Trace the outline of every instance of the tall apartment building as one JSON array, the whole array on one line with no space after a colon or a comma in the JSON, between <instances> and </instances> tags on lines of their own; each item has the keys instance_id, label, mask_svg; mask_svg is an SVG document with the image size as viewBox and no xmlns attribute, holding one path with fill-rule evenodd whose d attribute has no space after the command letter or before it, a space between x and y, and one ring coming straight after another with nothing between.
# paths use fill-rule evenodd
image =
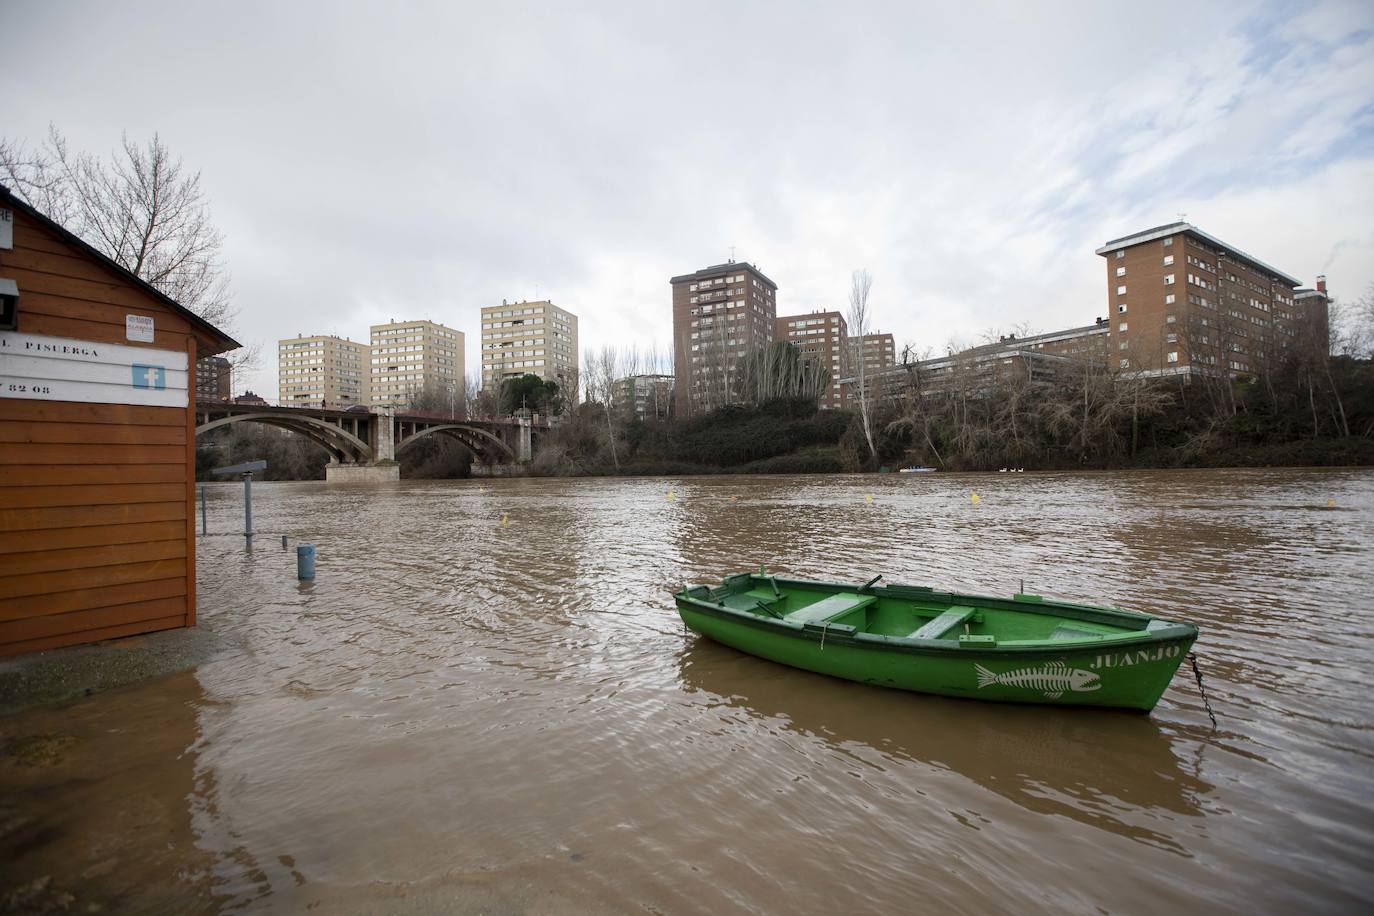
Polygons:
<instances>
[{"instance_id":1,"label":"tall apartment building","mask_svg":"<svg viewBox=\"0 0 1374 916\"><path fill-rule=\"evenodd\" d=\"M196 360L196 399L203 400L229 401L231 393L231 363L223 356L212 356Z\"/></svg>"},{"instance_id":2,"label":"tall apartment building","mask_svg":"<svg viewBox=\"0 0 1374 916\"><path fill-rule=\"evenodd\" d=\"M455 413L462 407L464 397L465 341L464 332L427 320L393 322L370 327L371 350L370 359L370 403L374 406L404 409L419 402L430 408Z\"/></svg>"},{"instance_id":3,"label":"tall apartment building","mask_svg":"<svg viewBox=\"0 0 1374 916\"><path fill-rule=\"evenodd\" d=\"M865 374L878 372L896 365L895 341L892 333L873 333L850 339L850 358L853 373L857 375L859 359L864 359Z\"/></svg>"},{"instance_id":4,"label":"tall apartment building","mask_svg":"<svg viewBox=\"0 0 1374 916\"><path fill-rule=\"evenodd\" d=\"M531 374L556 383L570 403L577 396L579 339L577 316L547 300L514 303L503 300L500 306L482 307L481 312L481 357L482 385L485 390L497 390L505 380Z\"/></svg>"},{"instance_id":5,"label":"tall apartment building","mask_svg":"<svg viewBox=\"0 0 1374 916\"><path fill-rule=\"evenodd\" d=\"M1297 299L1299 280L1185 222L1176 222L1110 241L1095 251L1106 260L1111 366L1123 372L1148 376L1197 373L1241 375L1259 372L1276 363L1298 333L1309 332L1314 323L1326 329L1325 296Z\"/></svg>"},{"instance_id":6,"label":"tall apartment building","mask_svg":"<svg viewBox=\"0 0 1374 916\"><path fill-rule=\"evenodd\" d=\"M313 335L280 340L278 344L279 366L279 404L286 406L305 406L341 409L368 403L368 345L331 335Z\"/></svg>"},{"instance_id":7,"label":"tall apartment building","mask_svg":"<svg viewBox=\"0 0 1374 916\"><path fill-rule=\"evenodd\" d=\"M849 375L850 357L846 318L838 311L818 311L807 315L778 316L775 321L775 339L788 341L798 347L804 360L823 366L830 371L831 382L827 396L821 399L820 406L824 408L839 409L844 403L841 379Z\"/></svg>"},{"instance_id":8,"label":"tall apartment building","mask_svg":"<svg viewBox=\"0 0 1374 916\"><path fill-rule=\"evenodd\" d=\"M732 402L735 397L734 376L739 357L773 342L775 335L777 285L752 264L731 261L671 278L674 340L676 408L682 417Z\"/></svg>"}]
</instances>

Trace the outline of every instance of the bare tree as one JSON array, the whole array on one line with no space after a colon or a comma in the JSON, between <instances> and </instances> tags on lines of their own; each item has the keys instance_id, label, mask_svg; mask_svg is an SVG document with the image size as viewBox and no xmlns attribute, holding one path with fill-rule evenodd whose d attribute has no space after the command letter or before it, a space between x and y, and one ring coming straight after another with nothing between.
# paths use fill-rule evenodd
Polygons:
<instances>
[{"instance_id":1,"label":"bare tree","mask_svg":"<svg viewBox=\"0 0 1374 916\"><path fill-rule=\"evenodd\" d=\"M1371 283L1360 298L1352 303L1332 300L1329 305L1329 319L1331 339L1331 352L1336 355L1347 356L1358 359L1374 357L1374 283Z\"/></svg>"},{"instance_id":2,"label":"bare tree","mask_svg":"<svg viewBox=\"0 0 1374 916\"><path fill-rule=\"evenodd\" d=\"M228 272L222 258L223 238L211 219L199 172L189 172L179 157L175 157L157 134L143 147L124 135L120 146L107 161L89 153L73 152L60 132L52 126L44 143L32 149L17 141L0 139L0 179L28 202L100 251L114 262L212 324L230 329L237 314L231 303ZM239 351L232 360L238 368L256 361L257 347Z\"/></svg>"},{"instance_id":3,"label":"bare tree","mask_svg":"<svg viewBox=\"0 0 1374 916\"><path fill-rule=\"evenodd\" d=\"M491 400L490 395L482 389L480 371L473 370L466 373L463 389L463 416L469 418L495 414L494 405L489 411L487 402Z\"/></svg>"},{"instance_id":4,"label":"bare tree","mask_svg":"<svg viewBox=\"0 0 1374 916\"><path fill-rule=\"evenodd\" d=\"M848 321L849 332L857 339L856 399L858 403L865 439L871 459L876 456L872 427L872 415L874 411L873 396L867 377L867 358L866 349L871 315L868 301L872 284L872 278L867 269L853 271L851 279Z\"/></svg>"},{"instance_id":5,"label":"bare tree","mask_svg":"<svg viewBox=\"0 0 1374 916\"><path fill-rule=\"evenodd\" d=\"M737 398L756 406L774 399L804 399L818 403L829 389L831 376L829 368L818 360L806 358L795 344L784 341L777 341L767 346L757 349L740 358L736 374Z\"/></svg>"},{"instance_id":6,"label":"bare tree","mask_svg":"<svg viewBox=\"0 0 1374 916\"><path fill-rule=\"evenodd\" d=\"M89 153L73 153L57 128L50 128L48 139L36 151L10 140L0 141L0 174L21 196L130 272L213 324L227 324L233 315L228 292L228 276L222 260L222 236L211 220L198 173L189 173L156 134L143 148L125 136L119 149L108 163Z\"/></svg>"},{"instance_id":7,"label":"bare tree","mask_svg":"<svg viewBox=\"0 0 1374 916\"><path fill-rule=\"evenodd\" d=\"M619 470L616 437L614 399L615 387L619 374L620 357L615 348L605 344L599 353L588 350L585 356L587 367L585 382L587 401L599 403L605 418L608 443L614 467Z\"/></svg>"}]
</instances>

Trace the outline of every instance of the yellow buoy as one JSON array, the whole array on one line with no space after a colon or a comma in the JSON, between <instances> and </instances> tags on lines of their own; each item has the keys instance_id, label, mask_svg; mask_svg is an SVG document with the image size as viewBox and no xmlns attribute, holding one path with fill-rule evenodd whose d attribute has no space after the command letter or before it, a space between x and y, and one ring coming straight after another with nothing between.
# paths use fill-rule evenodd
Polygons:
<instances>
[{"instance_id":1,"label":"yellow buoy","mask_svg":"<svg viewBox=\"0 0 1374 916\"><path fill-rule=\"evenodd\" d=\"M1335 508L1335 503L1334 499L1328 499L1327 506L1329 508Z\"/></svg>"},{"instance_id":2,"label":"yellow buoy","mask_svg":"<svg viewBox=\"0 0 1374 916\"><path fill-rule=\"evenodd\" d=\"M502 527L508 527L508 517L504 513L501 517L501 523Z\"/></svg>"},{"instance_id":3,"label":"yellow buoy","mask_svg":"<svg viewBox=\"0 0 1374 916\"><path fill-rule=\"evenodd\" d=\"M971 503L976 506L980 503L980 498L976 491L971 491Z\"/></svg>"},{"instance_id":4,"label":"yellow buoy","mask_svg":"<svg viewBox=\"0 0 1374 916\"><path fill-rule=\"evenodd\" d=\"M870 493L865 496L865 503L873 503L873 497Z\"/></svg>"},{"instance_id":5,"label":"yellow buoy","mask_svg":"<svg viewBox=\"0 0 1374 916\"><path fill-rule=\"evenodd\" d=\"M737 496L735 495L731 495L730 497L731 501L733 501L737 500Z\"/></svg>"},{"instance_id":6,"label":"yellow buoy","mask_svg":"<svg viewBox=\"0 0 1374 916\"><path fill-rule=\"evenodd\" d=\"M669 489L667 492L667 499L671 501L676 499L675 494L673 490Z\"/></svg>"}]
</instances>

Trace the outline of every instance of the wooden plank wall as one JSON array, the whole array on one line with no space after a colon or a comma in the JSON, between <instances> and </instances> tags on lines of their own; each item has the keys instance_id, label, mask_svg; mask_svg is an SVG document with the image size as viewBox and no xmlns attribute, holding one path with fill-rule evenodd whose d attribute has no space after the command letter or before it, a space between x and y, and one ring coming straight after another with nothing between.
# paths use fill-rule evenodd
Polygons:
<instances>
[{"instance_id":1,"label":"wooden plank wall","mask_svg":"<svg viewBox=\"0 0 1374 916\"><path fill-rule=\"evenodd\" d=\"M194 624L195 615L194 411L190 409L11 399L0 394L0 656ZM135 346L125 334L126 314L152 316L156 326L152 347L188 352L190 385L194 389L196 341L188 322L156 299L23 214L15 212L14 250L0 252L0 274L19 283L19 332Z\"/></svg>"}]
</instances>

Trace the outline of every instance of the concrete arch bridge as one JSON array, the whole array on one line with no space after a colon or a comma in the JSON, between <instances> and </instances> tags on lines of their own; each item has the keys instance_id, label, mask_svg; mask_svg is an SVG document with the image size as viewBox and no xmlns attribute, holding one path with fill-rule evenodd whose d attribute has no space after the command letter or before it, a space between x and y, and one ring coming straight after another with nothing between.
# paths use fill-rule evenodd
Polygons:
<instances>
[{"instance_id":1,"label":"concrete arch bridge","mask_svg":"<svg viewBox=\"0 0 1374 916\"><path fill-rule=\"evenodd\" d=\"M303 407L274 407L264 404L239 404L217 401L198 401L196 407L196 436L236 423L254 422L289 430L323 447L332 456L325 473L330 480L386 480L400 477L396 459L425 437L443 436L458 442L471 451L477 464L496 474L498 469L526 463L531 459L535 436L548 430L548 420L536 417L455 419L445 415L375 409L371 412Z\"/></svg>"}]
</instances>

